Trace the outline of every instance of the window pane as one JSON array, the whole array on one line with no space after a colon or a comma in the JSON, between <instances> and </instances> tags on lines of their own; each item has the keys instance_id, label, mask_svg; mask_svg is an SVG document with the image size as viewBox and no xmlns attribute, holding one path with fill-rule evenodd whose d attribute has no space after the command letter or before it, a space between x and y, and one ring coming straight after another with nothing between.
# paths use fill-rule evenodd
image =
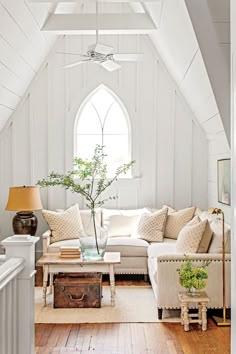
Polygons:
<instances>
[{"instance_id":1,"label":"window pane","mask_svg":"<svg viewBox=\"0 0 236 354\"><path fill-rule=\"evenodd\" d=\"M91 98L91 102L93 103L97 110L103 125L106 114L108 110L112 103L113 103L114 99L110 93L106 90L104 89L100 89L100 90L96 92L94 96Z\"/></svg>"},{"instance_id":2,"label":"window pane","mask_svg":"<svg viewBox=\"0 0 236 354\"><path fill-rule=\"evenodd\" d=\"M129 149L128 142L128 135L105 135L104 138L104 147L105 145L104 151L106 155L107 153L106 161L108 165L108 174L109 176L113 176L117 168L121 165L125 163L129 162L129 158L128 153Z\"/></svg>"},{"instance_id":3,"label":"window pane","mask_svg":"<svg viewBox=\"0 0 236 354\"><path fill-rule=\"evenodd\" d=\"M126 119L122 110L117 102L115 102L112 106L109 112L105 122L104 129L104 134L128 134L128 131Z\"/></svg>"},{"instance_id":4,"label":"window pane","mask_svg":"<svg viewBox=\"0 0 236 354\"><path fill-rule=\"evenodd\" d=\"M92 155L93 156L96 143L97 144L102 145L102 135L82 135L78 134L77 137L77 142L76 147L75 156L80 157L84 159L91 159Z\"/></svg>"},{"instance_id":5,"label":"window pane","mask_svg":"<svg viewBox=\"0 0 236 354\"><path fill-rule=\"evenodd\" d=\"M85 106L79 118L79 121L77 129L77 133L84 134L100 134L102 133L101 124L99 120L99 118L93 106L92 106L90 102L88 102Z\"/></svg>"},{"instance_id":6,"label":"window pane","mask_svg":"<svg viewBox=\"0 0 236 354\"><path fill-rule=\"evenodd\" d=\"M118 167L130 161L129 150L129 131L126 116L122 106L108 90L100 88L86 103L78 118L78 122L75 133L75 156L90 160L94 153L95 145L105 145L104 152L107 156L106 158L108 173L108 177L113 177ZM131 171L130 171L124 176L131 176ZM103 123L104 125L102 130Z\"/></svg>"}]
</instances>

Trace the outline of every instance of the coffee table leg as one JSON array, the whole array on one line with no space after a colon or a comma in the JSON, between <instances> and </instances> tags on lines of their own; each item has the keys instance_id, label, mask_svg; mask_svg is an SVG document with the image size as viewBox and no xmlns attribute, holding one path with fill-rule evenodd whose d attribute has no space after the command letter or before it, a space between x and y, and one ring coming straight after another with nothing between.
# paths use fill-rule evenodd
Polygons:
<instances>
[{"instance_id":1,"label":"coffee table leg","mask_svg":"<svg viewBox=\"0 0 236 354\"><path fill-rule=\"evenodd\" d=\"M52 294L53 278L53 273L50 273L49 276L49 294Z\"/></svg>"},{"instance_id":2,"label":"coffee table leg","mask_svg":"<svg viewBox=\"0 0 236 354\"><path fill-rule=\"evenodd\" d=\"M43 294L44 306L46 306L46 302L47 290L48 272L48 265L44 265L43 268Z\"/></svg>"},{"instance_id":3,"label":"coffee table leg","mask_svg":"<svg viewBox=\"0 0 236 354\"><path fill-rule=\"evenodd\" d=\"M115 265L111 264L109 266L109 271L110 283L111 299L111 305L114 306L115 306L115 283L114 270L114 266Z\"/></svg>"}]
</instances>

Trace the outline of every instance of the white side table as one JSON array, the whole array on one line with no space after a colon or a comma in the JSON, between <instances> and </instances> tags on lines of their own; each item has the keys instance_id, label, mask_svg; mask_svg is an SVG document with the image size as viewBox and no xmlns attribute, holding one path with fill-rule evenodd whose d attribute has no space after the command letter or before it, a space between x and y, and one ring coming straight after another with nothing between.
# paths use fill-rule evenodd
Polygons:
<instances>
[{"instance_id":1,"label":"white side table","mask_svg":"<svg viewBox=\"0 0 236 354\"><path fill-rule=\"evenodd\" d=\"M201 325L204 332L207 328L207 305L209 301L209 299L206 293L206 292L201 291L198 295L199 296L193 296L189 295L185 292L181 292L178 294L180 302L181 308L181 323L184 327L184 331L189 331L189 324L192 323L197 323ZM194 314L189 314L189 304L191 303L196 304L197 307L198 305L198 313Z\"/></svg>"}]
</instances>

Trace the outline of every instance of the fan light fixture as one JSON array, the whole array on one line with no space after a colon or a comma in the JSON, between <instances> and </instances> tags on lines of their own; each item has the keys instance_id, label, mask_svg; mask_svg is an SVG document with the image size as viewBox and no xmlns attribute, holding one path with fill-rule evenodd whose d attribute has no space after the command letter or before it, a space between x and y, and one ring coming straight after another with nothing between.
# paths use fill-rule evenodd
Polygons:
<instances>
[{"instance_id":1,"label":"fan light fixture","mask_svg":"<svg viewBox=\"0 0 236 354\"><path fill-rule=\"evenodd\" d=\"M128 61L130 62L135 61L139 61L143 60L143 54L123 54L113 53L114 49L113 47L102 44L98 42L98 1L96 1L96 43L93 45L88 47L88 50L86 54L73 53L59 52L56 53L60 54L64 54L75 55L80 57L80 59L72 63L67 64L62 67L65 68L72 68L78 65L83 64L88 62L92 62L101 66L108 71L113 71L117 70L121 68L120 61Z\"/></svg>"}]
</instances>

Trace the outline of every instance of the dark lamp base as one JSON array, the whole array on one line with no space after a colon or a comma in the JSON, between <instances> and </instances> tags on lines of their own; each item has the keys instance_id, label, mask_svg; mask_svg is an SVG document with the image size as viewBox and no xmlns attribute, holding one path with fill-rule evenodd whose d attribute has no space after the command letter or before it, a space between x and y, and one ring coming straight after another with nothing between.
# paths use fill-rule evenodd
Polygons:
<instances>
[{"instance_id":1,"label":"dark lamp base","mask_svg":"<svg viewBox=\"0 0 236 354\"><path fill-rule=\"evenodd\" d=\"M20 234L25 235L27 234L33 236L35 235L37 229L37 225L38 223L37 218L34 214L33 212L23 211L21 212L19 212L14 216L13 221L13 228L14 234Z\"/></svg>"}]
</instances>

